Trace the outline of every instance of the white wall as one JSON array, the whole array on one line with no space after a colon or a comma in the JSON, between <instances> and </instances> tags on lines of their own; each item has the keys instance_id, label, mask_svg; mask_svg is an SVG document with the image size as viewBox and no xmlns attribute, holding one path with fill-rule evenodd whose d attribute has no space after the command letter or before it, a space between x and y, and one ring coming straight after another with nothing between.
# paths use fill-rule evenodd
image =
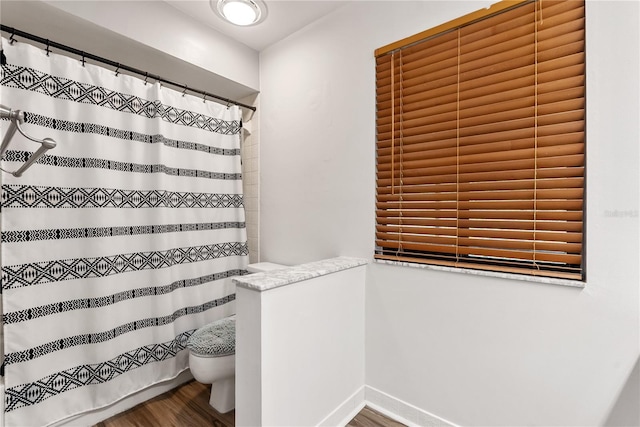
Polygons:
<instances>
[{"instance_id":1,"label":"white wall","mask_svg":"<svg viewBox=\"0 0 640 427\"><path fill-rule=\"evenodd\" d=\"M598 425L604 423L639 355L639 309L638 144L639 6L637 2L589 1L587 7L587 285L582 289L376 264L369 267L366 294L366 383L370 387L460 425ZM374 249L375 109L374 49L493 3L489 1L424 2L363 1L350 4L261 53L261 260L294 264L339 255L371 258Z\"/></svg>"},{"instance_id":2,"label":"white wall","mask_svg":"<svg viewBox=\"0 0 640 427\"><path fill-rule=\"evenodd\" d=\"M48 4L100 26L174 56L182 60L254 89L258 90L258 55L256 51L196 21L163 1L70 1L48 0Z\"/></svg>"},{"instance_id":3,"label":"white wall","mask_svg":"<svg viewBox=\"0 0 640 427\"><path fill-rule=\"evenodd\" d=\"M333 426L348 422L361 407L364 397L365 322L364 303L366 266L358 266L260 292L238 285L237 292L236 426ZM266 283L281 282L284 275L281 271L275 280L267 275ZM304 276L304 271L296 270L290 274L294 281Z\"/></svg>"},{"instance_id":4,"label":"white wall","mask_svg":"<svg viewBox=\"0 0 640 427\"><path fill-rule=\"evenodd\" d=\"M604 425L612 427L640 426L640 357L636 363L629 377L618 398L614 407L611 411L607 420Z\"/></svg>"}]
</instances>

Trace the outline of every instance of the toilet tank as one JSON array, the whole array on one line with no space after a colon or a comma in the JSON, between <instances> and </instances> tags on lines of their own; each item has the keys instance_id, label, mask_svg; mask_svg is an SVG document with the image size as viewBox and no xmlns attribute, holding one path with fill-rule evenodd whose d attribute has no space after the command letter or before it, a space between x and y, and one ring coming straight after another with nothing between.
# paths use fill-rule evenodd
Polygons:
<instances>
[{"instance_id":1,"label":"toilet tank","mask_svg":"<svg viewBox=\"0 0 640 427\"><path fill-rule=\"evenodd\" d=\"M262 262L258 263L250 264L247 267L248 272L251 273L265 272L268 271L280 269L287 268L287 266L279 264L268 262Z\"/></svg>"}]
</instances>

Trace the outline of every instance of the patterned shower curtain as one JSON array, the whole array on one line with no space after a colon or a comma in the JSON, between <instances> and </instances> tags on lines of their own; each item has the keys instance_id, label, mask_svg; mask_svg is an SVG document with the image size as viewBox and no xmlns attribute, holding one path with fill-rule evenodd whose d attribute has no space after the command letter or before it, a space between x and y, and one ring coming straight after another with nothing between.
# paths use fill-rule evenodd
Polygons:
<instances>
[{"instance_id":1,"label":"patterned shower curtain","mask_svg":"<svg viewBox=\"0 0 640 427\"><path fill-rule=\"evenodd\" d=\"M102 68L18 42L12 45L2 40L8 64L1 67L0 104L26 112L25 131L37 138L52 138L59 144L18 178L2 172L1 235L2 291L4 341L5 423L10 426L47 425L77 413L106 406L127 395L173 377L187 368L186 341L196 328L235 312L232 276L245 273L248 257L243 204L239 137L241 125L239 108L224 106ZM16 133L2 162L3 169L14 170L39 146ZM9 121L1 121L2 136Z\"/></svg>"}]
</instances>

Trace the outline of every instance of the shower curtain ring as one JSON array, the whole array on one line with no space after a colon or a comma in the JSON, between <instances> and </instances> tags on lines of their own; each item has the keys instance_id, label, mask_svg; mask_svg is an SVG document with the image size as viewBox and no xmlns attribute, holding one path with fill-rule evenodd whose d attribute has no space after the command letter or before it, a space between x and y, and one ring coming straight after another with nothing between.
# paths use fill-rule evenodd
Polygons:
<instances>
[{"instance_id":1,"label":"shower curtain ring","mask_svg":"<svg viewBox=\"0 0 640 427\"><path fill-rule=\"evenodd\" d=\"M119 64L118 62L117 67L115 71L115 76L117 77L119 75L120 63Z\"/></svg>"},{"instance_id":2,"label":"shower curtain ring","mask_svg":"<svg viewBox=\"0 0 640 427\"><path fill-rule=\"evenodd\" d=\"M15 35L15 29L12 29L12 30L9 42L11 46L12 45L16 42Z\"/></svg>"},{"instance_id":3,"label":"shower curtain ring","mask_svg":"<svg viewBox=\"0 0 640 427\"><path fill-rule=\"evenodd\" d=\"M85 52L83 51L81 52L82 56L81 63L82 61L82 66L85 67Z\"/></svg>"},{"instance_id":4,"label":"shower curtain ring","mask_svg":"<svg viewBox=\"0 0 640 427\"><path fill-rule=\"evenodd\" d=\"M206 101L206 92L203 97L203 103L207 102Z\"/></svg>"},{"instance_id":5,"label":"shower curtain ring","mask_svg":"<svg viewBox=\"0 0 640 427\"><path fill-rule=\"evenodd\" d=\"M46 41L46 47L45 51L47 56L49 56L50 52L51 52L50 47L50 41L48 38Z\"/></svg>"},{"instance_id":6,"label":"shower curtain ring","mask_svg":"<svg viewBox=\"0 0 640 427\"><path fill-rule=\"evenodd\" d=\"M145 71L145 77L144 82L145 86L147 85L148 75L147 71L146 73Z\"/></svg>"},{"instance_id":7,"label":"shower curtain ring","mask_svg":"<svg viewBox=\"0 0 640 427\"><path fill-rule=\"evenodd\" d=\"M183 89L182 96L183 98L186 94L186 90L187 92L188 87L186 84Z\"/></svg>"}]
</instances>

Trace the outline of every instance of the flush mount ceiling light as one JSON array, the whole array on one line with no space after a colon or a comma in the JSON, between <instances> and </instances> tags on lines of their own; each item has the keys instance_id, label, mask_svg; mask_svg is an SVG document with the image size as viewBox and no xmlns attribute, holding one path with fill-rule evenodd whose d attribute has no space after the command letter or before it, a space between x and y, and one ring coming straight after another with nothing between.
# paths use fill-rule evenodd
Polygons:
<instances>
[{"instance_id":1,"label":"flush mount ceiling light","mask_svg":"<svg viewBox=\"0 0 640 427\"><path fill-rule=\"evenodd\" d=\"M247 26L254 25L262 21L266 16L266 8L264 4L261 0L210 0L210 4L213 10L223 19L235 25L242 26Z\"/></svg>"}]
</instances>

